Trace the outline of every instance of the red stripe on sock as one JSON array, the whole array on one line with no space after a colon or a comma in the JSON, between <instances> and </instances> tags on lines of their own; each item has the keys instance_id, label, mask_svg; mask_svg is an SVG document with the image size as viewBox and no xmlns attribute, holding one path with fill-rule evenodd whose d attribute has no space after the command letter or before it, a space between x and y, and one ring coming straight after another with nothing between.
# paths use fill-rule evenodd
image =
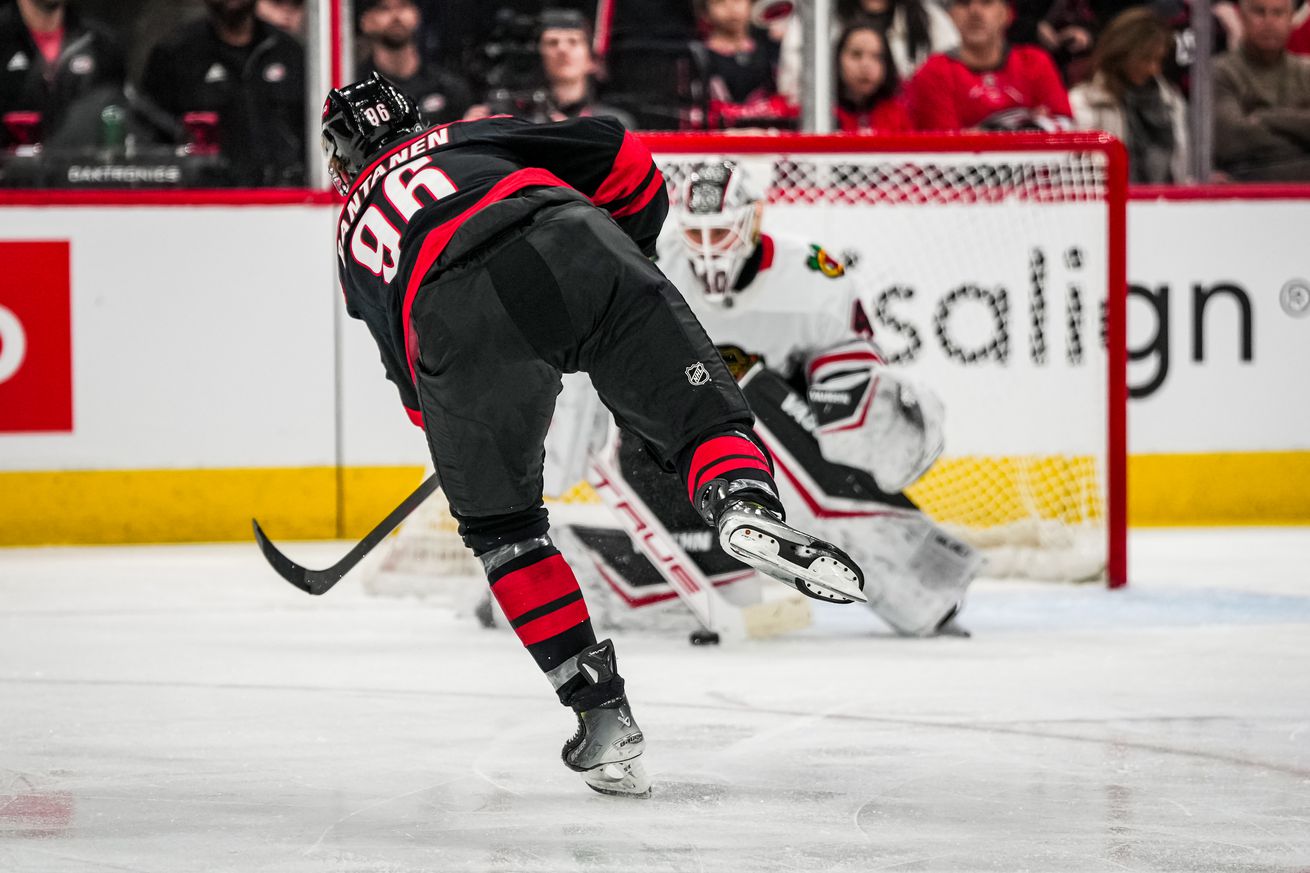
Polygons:
<instances>
[{"instance_id":1,"label":"red stripe on sock","mask_svg":"<svg viewBox=\"0 0 1310 873\"><path fill-rule=\"evenodd\" d=\"M747 455L758 458L767 465L768 461L757 445L744 437L733 435L726 435L713 438L698 446L694 452L689 469L689 479L696 482L700 470L729 455Z\"/></svg>"},{"instance_id":2,"label":"red stripe on sock","mask_svg":"<svg viewBox=\"0 0 1310 873\"><path fill-rule=\"evenodd\" d=\"M711 480L721 473L733 470L744 469L757 469L771 475L771 470L762 460L739 458L729 458L721 461L717 461L702 469L702 474L697 477L693 477L688 480L688 497L695 504L695 495L699 485Z\"/></svg>"},{"instance_id":3,"label":"red stripe on sock","mask_svg":"<svg viewBox=\"0 0 1310 873\"><path fill-rule=\"evenodd\" d=\"M495 582L491 588L507 619L513 621L525 613L558 599L580 589L572 570L561 555L555 554L521 569L513 571Z\"/></svg>"},{"instance_id":4,"label":"red stripe on sock","mask_svg":"<svg viewBox=\"0 0 1310 873\"><path fill-rule=\"evenodd\" d=\"M532 621L515 630L524 646L530 646L551 638L587 620L590 617L584 600L578 600L548 614Z\"/></svg>"}]
</instances>

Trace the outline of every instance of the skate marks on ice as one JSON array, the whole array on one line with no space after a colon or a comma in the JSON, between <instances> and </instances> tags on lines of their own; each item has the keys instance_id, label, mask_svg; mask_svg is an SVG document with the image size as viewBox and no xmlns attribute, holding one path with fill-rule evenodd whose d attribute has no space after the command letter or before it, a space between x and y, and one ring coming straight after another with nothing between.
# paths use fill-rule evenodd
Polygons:
<instances>
[{"instance_id":1,"label":"skate marks on ice","mask_svg":"<svg viewBox=\"0 0 1310 873\"><path fill-rule=\"evenodd\" d=\"M374 840L396 847L387 835L400 831L441 850L451 869L566 869L849 870L900 869L983 870L1285 870L1308 850L1303 799L1310 772L1206 749L1218 735L1280 733L1293 742L1299 725L1264 728L1240 719L1190 718L1061 721L1049 724L947 724L846 713L813 713L647 701L644 716L657 740L647 757L656 784L648 802L579 797L573 775L544 768L537 754L508 755L492 773L495 781L459 780L412 809L401 803L340 835L339 849ZM556 743L555 731L512 730L493 739L517 739L526 749ZM772 753L745 753L759 743L775 743ZM614 840L603 839L591 828L615 829ZM1174 744L1142 740L1163 732Z\"/></svg>"},{"instance_id":2,"label":"skate marks on ice","mask_svg":"<svg viewBox=\"0 0 1310 873\"><path fill-rule=\"evenodd\" d=\"M77 798L69 826L43 837L0 832L0 869L38 873L89 870L247 870L261 865L278 871L539 870L1015 870L1285 870L1306 853L1306 758L1291 754L1306 736L1306 723L1194 717L1005 722L1001 712L950 721L873 715L867 699L859 711L785 708L767 702L777 689L743 687L744 662L723 671L735 681L694 703L675 700L672 688L641 677L650 692L641 712L653 742L647 758L656 786L648 801L597 797L556 761L558 747L571 725L567 713L512 697L411 689L221 687L113 688L118 701L80 735L61 728L54 751L78 765L27 780L42 792ZM76 695L58 714L106 702L93 683L45 684L47 696ZM316 730L288 739L278 723L292 712ZM1233 755L1232 746L1278 751L1267 762ZM167 726L142 748L140 730L155 719ZM193 709L200 705L227 715L207 725ZM696 662L674 656L670 672L696 671ZM240 733L237 721L268 722L267 729ZM494 649L476 649L478 657L495 664ZM153 700L153 715L134 716Z\"/></svg>"},{"instance_id":3,"label":"skate marks on ice","mask_svg":"<svg viewBox=\"0 0 1310 873\"><path fill-rule=\"evenodd\" d=\"M645 759L656 785L650 800L601 797L558 762L559 747L575 727L508 632L485 632L418 606L355 599L346 585L319 601L259 575L249 584L172 550L162 571L150 557L121 572L114 598L103 595L118 563L131 555L100 550L77 575L23 582L0 553L0 726L0 810L19 798L60 798L66 814L0 816L0 871L30 873L229 871L233 873L406 873L410 871L1020 871L1292 871L1310 867L1310 664L1306 620L1259 607L1227 623L1219 613L1192 611L1189 621L1109 621L1105 612L1082 615L1071 601L1054 631L1037 620L1065 594L983 588L974 602L984 619L998 596L1023 600L991 615L1022 616L969 640L896 640L872 635L873 622L745 646L694 650L681 639L625 636L619 657L651 745ZM90 602L105 606L70 615L62 607ZM21 799L16 809L41 810L43 801ZM1175 602L1205 599L1182 587Z\"/></svg>"}]
</instances>

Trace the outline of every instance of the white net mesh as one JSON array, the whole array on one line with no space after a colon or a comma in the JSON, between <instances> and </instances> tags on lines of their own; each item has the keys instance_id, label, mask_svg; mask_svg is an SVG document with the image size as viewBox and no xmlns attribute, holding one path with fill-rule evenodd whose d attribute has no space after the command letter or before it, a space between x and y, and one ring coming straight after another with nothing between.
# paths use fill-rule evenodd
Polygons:
<instances>
[{"instance_id":1,"label":"white net mesh","mask_svg":"<svg viewBox=\"0 0 1310 873\"><path fill-rule=\"evenodd\" d=\"M370 594L392 597L415 597L462 609L471 609L486 589L480 563L464 545L458 533L458 523L451 515L444 493L438 490L422 504L378 550L377 557L361 570L364 588Z\"/></svg>"},{"instance_id":2,"label":"white net mesh","mask_svg":"<svg viewBox=\"0 0 1310 873\"><path fill-rule=\"evenodd\" d=\"M698 154L661 154L656 156L673 198L690 168L712 157L726 157L746 166L756 184L766 187L769 204L841 205L910 204L928 205L994 203L1015 199L1047 203L1102 202L1107 198L1106 162L1100 153L936 153L780 154L706 153Z\"/></svg>"}]
</instances>

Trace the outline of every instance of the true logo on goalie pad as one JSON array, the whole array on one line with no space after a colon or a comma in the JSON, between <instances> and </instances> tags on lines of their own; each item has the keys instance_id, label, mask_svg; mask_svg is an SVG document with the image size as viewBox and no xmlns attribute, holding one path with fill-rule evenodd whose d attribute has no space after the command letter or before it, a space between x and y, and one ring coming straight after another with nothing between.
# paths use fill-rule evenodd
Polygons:
<instances>
[{"instance_id":1,"label":"true logo on goalie pad","mask_svg":"<svg viewBox=\"0 0 1310 873\"><path fill-rule=\"evenodd\" d=\"M688 380L691 385L696 386L704 385L710 381L710 376L705 366L700 361L691 366L687 367L685 371Z\"/></svg>"}]
</instances>

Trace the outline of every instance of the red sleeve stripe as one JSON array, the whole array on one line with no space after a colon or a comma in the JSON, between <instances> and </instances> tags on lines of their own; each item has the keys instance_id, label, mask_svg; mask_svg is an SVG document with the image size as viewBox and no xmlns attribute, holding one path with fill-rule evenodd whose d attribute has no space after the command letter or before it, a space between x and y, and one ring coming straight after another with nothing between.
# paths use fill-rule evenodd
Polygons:
<instances>
[{"instance_id":1,"label":"red sleeve stripe","mask_svg":"<svg viewBox=\"0 0 1310 873\"><path fill-rule=\"evenodd\" d=\"M421 411L415 410L405 407L406 412L412 423L421 428L425 427Z\"/></svg>"},{"instance_id":2,"label":"red sleeve stripe","mask_svg":"<svg viewBox=\"0 0 1310 873\"><path fill-rule=\"evenodd\" d=\"M665 184L665 178L653 164L654 175L640 195L625 206L611 213L614 218L620 218L637 213L646 207Z\"/></svg>"},{"instance_id":3,"label":"red sleeve stripe","mask_svg":"<svg viewBox=\"0 0 1310 873\"><path fill-rule=\"evenodd\" d=\"M506 575L492 585L491 590L508 620L512 622L529 612L580 590L573 572L562 556L557 553Z\"/></svg>"},{"instance_id":4,"label":"red sleeve stripe","mask_svg":"<svg viewBox=\"0 0 1310 873\"><path fill-rule=\"evenodd\" d=\"M539 185L570 188L567 184L550 172L539 168L526 168L510 174L502 179L476 203L459 215L433 229L425 236L418 256L409 277L402 309L402 321L406 339L406 352L412 380L417 381L414 366L414 346L411 323L411 313L414 300L429 271L454 234L467 219L489 204L505 198L526 187Z\"/></svg>"},{"instance_id":5,"label":"red sleeve stripe","mask_svg":"<svg viewBox=\"0 0 1310 873\"><path fill-rule=\"evenodd\" d=\"M524 646L531 646L550 639L588 620L589 616L585 601L579 599L549 614L534 620L516 629L516 633Z\"/></svg>"},{"instance_id":6,"label":"red sleeve stripe","mask_svg":"<svg viewBox=\"0 0 1310 873\"><path fill-rule=\"evenodd\" d=\"M632 195L641 189L641 185L647 180L653 161L650 152L644 144L630 133L625 132L622 144L614 160L609 174L590 198L596 204L606 204Z\"/></svg>"},{"instance_id":7,"label":"red sleeve stripe","mask_svg":"<svg viewBox=\"0 0 1310 873\"><path fill-rule=\"evenodd\" d=\"M659 172L656 166L652 161L647 170L645 175L639 183L631 188L628 194L613 200L604 201L596 200L596 205L603 209L612 212L625 208L635 199L644 193L650 182Z\"/></svg>"}]
</instances>

